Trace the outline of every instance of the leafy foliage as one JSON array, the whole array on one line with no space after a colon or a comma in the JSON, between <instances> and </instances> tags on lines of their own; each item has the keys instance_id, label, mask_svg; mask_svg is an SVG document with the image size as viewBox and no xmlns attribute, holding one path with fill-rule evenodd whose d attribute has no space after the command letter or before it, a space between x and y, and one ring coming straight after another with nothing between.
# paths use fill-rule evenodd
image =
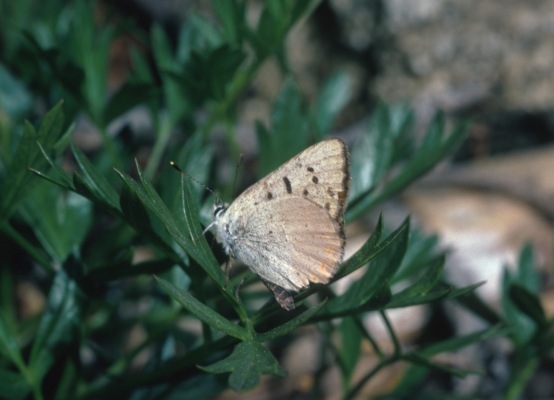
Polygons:
<instances>
[{"instance_id":1,"label":"leafy foliage","mask_svg":"<svg viewBox=\"0 0 554 400\"><path fill-rule=\"evenodd\" d=\"M243 272L226 281L219 254L202 233L203 211L211 202L189 177L159 170L171 158L198 181L209 182L216 162L208 139L221 126L232 157L239 157L235 130L235 107L265 61L275 59L285 75L289 73L284 41L292 28L313 10L319 1L272 0L264 2L257 24L247 22L247 1L212 0L216 22L194 14L174 37L157 24L146 33L132 24L132 32L150 46L151 59L137 49L130 50L133 69L126 83L108 94L109 50L118 36L112 20L97 23L93 18L96 2L50 2L40 14L33 13L30 1L13 2L0 13L0 30L7 56L0 60L0 77L6 77L5 91L26 99L0 122L0 236L3 250L0 272L0 380L3 384L2 398L70 398L83 399L137 397L176 398L209 398L228 388L241 392L255 387L263 375L286 375L271 347L304 325L327 326L329 336L338 331L344 345L333 353L342 373L344 396L352 399L379 370L399 360L413 363L412 385L431 367L461 376L470 372L439 364L431 357L507 332L519 352L511 393L518 393L542 353L552 349L551 324L540 307L529 249L524 250L517 278L506 272L503 317L468 300L477 284L455 289L441 280L445 256L436 250L436 237L424 237L412 229L408 220L389 233L381 216L369 239L352 257L345 261L329 286L310 288L294 296L298 309L286 314L265 291L258 291L252 273ZM352 151L352 194L346 218L352 221L405 188L454 151L465 137L464 125L446 132L444 117L437 116L420 143L411 139L411 110L379 105L365 134L359 138ZM259 176L265 175L305 147L327 136L353 91L345 72L331 76L313 105L308 105L292 79L287 80L274 104L269 125L256 124L260 155ZM378 312L386 323L388 309L457 298L488 317L492 325L483 331L413 349L402 348L391 325L387 324L394 351L387 355L361 321L368 312ZM147 162L134 161L138 146L113 129L114 121L138 106L145 108L155 133ZM70 141L75 120L85 115L103 140L101 152L86 151ZM13 301L17 285L29 281L44 297L41 310L20 316ZM354 383L353 378L363 341L371 343L380 359L379 365ZM31 97L48 108L38 128L21 117L33 118ZM360 275L344 294L336 294L334 283L357 271ZM528 359L532 342L541 349Z\"/></svg>"}]
</instances>

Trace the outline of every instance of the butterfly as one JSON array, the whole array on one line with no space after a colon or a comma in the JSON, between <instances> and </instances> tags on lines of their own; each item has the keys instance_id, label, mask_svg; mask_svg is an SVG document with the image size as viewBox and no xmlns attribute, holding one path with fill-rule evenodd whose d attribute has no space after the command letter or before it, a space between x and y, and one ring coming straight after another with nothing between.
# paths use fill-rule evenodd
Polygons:
<instances>
[{"instance_id":1,"label":"butterfly","mask_svg":"<svg viewBox=\"0 0 554 400\"><path fill-rule=\"evenodd\" d=\"M216 235L227 254L250 268L266 285L280 305L287 310L293 310L295 306L292 294L314 283L326 284L333 277L344 257L345 238L344 233L344 214L346 206L350 179L349 170L349 153L347 147L340 139L335 138L320 142L308 148L247 189L229 205L216 201L213 212Z\"/></svg>"}]
</instances>

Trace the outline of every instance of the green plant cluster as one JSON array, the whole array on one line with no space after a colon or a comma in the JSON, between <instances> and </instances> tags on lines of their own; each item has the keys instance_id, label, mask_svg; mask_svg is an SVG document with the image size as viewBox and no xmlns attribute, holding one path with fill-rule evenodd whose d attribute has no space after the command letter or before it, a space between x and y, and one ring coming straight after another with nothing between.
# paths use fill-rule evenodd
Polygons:
<instances>
[{"instance_id":1,"label":"green plant cluster","mask_svg":"<svg viewBox=\"0 0 554 400\"><path fill-rule=\"evenodd\" d=\"M187 177L165 168L173 159L190 175L227 195L229 191L209 173L216 163L209 141L216 127L222 129L231 154L238 158L235 107L265 61L275 59L285 75L289 74L285 42L292 28L313 11L320 1L269 0L263 3L258 23L247 23L247 1L212 0L214 20L192 14L173 42L164 28L154 24L148 33L110 8L104 10L106 21L99 23L93 19L97 2L51 1L36 9L33 1L0 1L0 247L0 398L16 399L183 398L210 398L229 388L241 392L257 386L262 375L286 376L272 350L299 327L312 323L324 336L341 335L343 346L337 349L328 339L320 359L340 366L345 398L354 398L376 372L401 359L413 365L391 397L412 396L432 368L463 377L472 372L437 363L432 356L503 334L512 340L517 356L507 394L516 399L545 354L553 347L552 321L546 320L537 297L538 288L530 248L524 249L517 275L505 273L504 315L499 315L480 302L472 292L480 283L458 289L441 277L446 255L437 249L435 237L425 237L410 228L409 220L389 230L381 217L363 247L343 264L330 286L311 288L295 296L298 309L288 313L280 309L268 293L251 288L256 279L247 270L226 282L220 259L201 230L209 221L203 212L213 201ZM468 131L463 124L449 130L441 114L432 121L422 141L413 141L411 110L378 104L365 133L354 146L351 159L352 187L346 219L351 222L397 194L456 150ZM287 80L273 106L270 125L256 124L262 177L296 153L327 136L353 92L346 74L340 71L330 77L313 106L307 105L292 76ZM389 309L454 299L490 324L483 331L410 349L402 347L386 315ZM146 109L156 135L146 164L133 161L138 145L110 132L110 125L126 112L140 106ZM140 51L131 50L133 70L129 80L114 93L107 94L109 47L122 33L134 35L153 51L151 61ZM88 155L71 142L77 118L85 115L102 137L102 150ZM29 281L45 296L42 311L25 317L18 310L16 286ZM385 322L395 351L386 353L361 321L368 312L378 312ZM381 362L360 379L353 378L363 340L370 342ZM332 283L361 268L362 274L343 295L335 294ZM135 249L147 248L150 256L144 261L134 259ZM142 339L128 343L132 331L143 331Z\"/></svg>"}]
</instances>

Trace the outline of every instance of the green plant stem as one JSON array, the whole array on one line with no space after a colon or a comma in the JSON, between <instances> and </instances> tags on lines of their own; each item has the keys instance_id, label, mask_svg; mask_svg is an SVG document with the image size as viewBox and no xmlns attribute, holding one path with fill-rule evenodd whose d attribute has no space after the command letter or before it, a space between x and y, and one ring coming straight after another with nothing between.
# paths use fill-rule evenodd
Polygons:
<instances>
[{"instance_id":1,"label":"green plant stem","mask_svg":"<svg viewBox=\"0 0 554 400\"><path fill-rule=\"evenodd\" d=\"M384 310L381 310L380 313L386 325L386 327L393 342L394 346L394 352L395 356L399 356L401 353L401 346L397 336L396 335L392 326Z\"/></svg>"},{"instance_id":2,"label":"green plant stem","mask_svg":"<svg viewBox=\"0 0 554 400\"><path fill-rule=\"evenodd\" d=\"M371 345L374 351L377 355L380 360L384 359L385 355L374 338L369 334L367 330L363 325L361 321L359 316L353 316L353 318L356 324L362 333L363 337L370 342Z\"/></svg>"},{"instance_id":3,"label":"green plant stem","mask_svg":"<svg viewBox=\"0 0 554 400\"><path fill-rule=\"evenodd\" d=\"M358 393L368 381L372 379L380 370L389 365L399 360L401 358L395 355L381 361L381 362L367 373L351 390L347 392L344 398L346 400L355 399Z\"/></svg>"},{"instance_id":4,"label":"green plant stem","mask_svg":"<svg viewBox=\"0 0 554 400\"><path fill-rule=\"evenodd\" d=\"M42 255L30 242L9 225L8 221L4 221L4 222L0 224L0 230L13 240L31 256L33 260L43 267L48 273L52 274L56 273L52 265L49 260Z\"/></svg>"},{"instance_id":5,"label":"green plant stem","mask_svg":"<svg viewBox=\"0 0 554 400\"><path fill-rule=\"evenodd\" d=\"M505 399L510 400L514 400L519 399L521 394L529 382L530 379L536 370L540 362L540 357L534 356L529 356L527 357L522 354L519 355L519 360L515 362L512 368L515 373L511 378L505 393Z\"/></svg>"}]
</instances>

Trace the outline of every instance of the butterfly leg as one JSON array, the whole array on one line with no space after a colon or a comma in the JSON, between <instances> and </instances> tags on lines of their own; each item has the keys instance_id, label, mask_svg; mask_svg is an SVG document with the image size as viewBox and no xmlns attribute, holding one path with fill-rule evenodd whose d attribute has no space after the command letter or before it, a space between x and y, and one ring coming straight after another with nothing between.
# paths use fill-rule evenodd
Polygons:
<instances>
[{"instance_id":1,"label":"butterfly leg","mask_svg":"<svg viewBox=\"0 0 554 400\"><path fill-rule=\"evenodd\" d=\"M242 286L244 283L245 279L242 279L237 286L235 290L235 297L240 304L241 301L239 295L239 291Z\"/></svg>"},{"instance_id":2,"label":"butterfly leg","mask_svg":"<svg viewBox=\"0 0 554 400\"><path fill-rule=\"evenodd\" d=\"M282 308L286 309L288 311L295 309L295 304L291 292L290 292L279 286L268 281L267 281L260 277L260 278L264 283L268 289L272 292L275 298Z\"/></svg>"},{"instance_id":3,"label":"butterfly leg","mask_svg":"<svg viewBox=\"0 0 554 400\"><path fill-rule=\"evenodd\" d=\"M224 265L225 277L224 288L226 288L229 281L232 264L231 266L231 259L232 258L228 257Z\"/></svg>"}]
</instances>

